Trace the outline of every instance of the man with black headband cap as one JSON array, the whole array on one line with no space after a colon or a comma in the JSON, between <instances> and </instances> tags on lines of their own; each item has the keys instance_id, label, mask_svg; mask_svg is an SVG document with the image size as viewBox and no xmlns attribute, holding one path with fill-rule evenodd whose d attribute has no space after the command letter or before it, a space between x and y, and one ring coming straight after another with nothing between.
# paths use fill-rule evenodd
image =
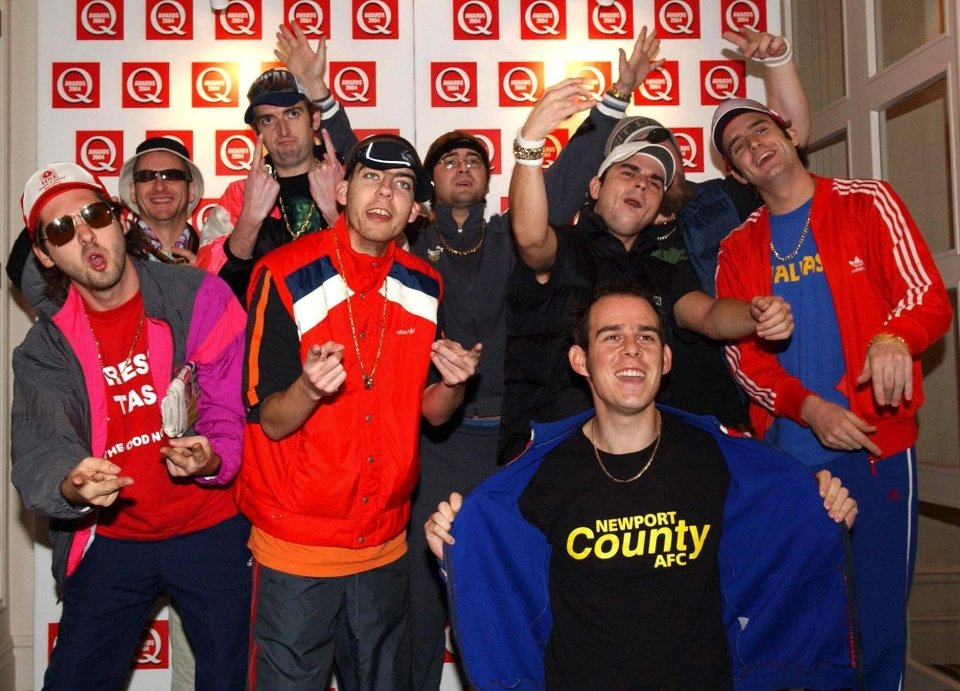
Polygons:
<instances>
[{"instance_id":1,"label":"man with black headband cap","mask_svg":"<svg viewBox=\"0 0 960 691\"><path fill-rule=\"evenodd\" d=\"M445 280L445 297L440 318L447 336L461 342L483 341L485 353L477 375L468 385L465 404L454 420L440 428L424 427L420 435L421 475L411 516L411 629L413 636L413 690L437 689L443 672L445 597L420 527L439 502L455 489L469 490L496 468L496 451L503 392L503 366L506 344L506 288L516 260L507 213L487 217L486 198L491 167L488 149L480 139L459 129L440 135L428 149L424 162L434 181L434 223L411 239L411 252L430 262ZM651 60L660 46L658 38L642 29L629 54L620 49L618 76L561 152L546 176L552 221L567 223L580 207L590 178L603 159L603 143L626 110L632 95L651 69Z\"/></svg>"},{"instance_id":2,"label":"man with black headband cap","mask_svg":"<svg viewBox=\"0 0 960 691\"><path fill-rule=\"evenodd\" d=\"M409 685L409 661L406 532L411 496L418 474L417 437L421 414L430 424L442 424L463 401L465 383L475 372L481 349L479 342L468 351L453 341L435 338L442 287L439 275L426 263L399 248L395 241L432 193L432 184L413 147L404 138L378 134L359 143L348 156L344 180L337 187L337 200L345 210L330 232L312 234L269 253L253 268L244 394L249 411L246 437L247 470L239 477L235 499L253 524L250 544L255 560L254 613L251 656L251 684L259 688L323 689L334 660L344 688L399 689ZM438 382L426 387L430 364L438 370Z\"/></svg>"},{"instance_id":3,"label":"man with black headband cap","mask_svg":"<svg viewBox=\"0 0 960 691\"><path fill-rule=\"evenodd\" d=\"M341 169L335 151L346 152L357 141L345 112L334 99L324 80L326 65L326 38L321 36L315 52L298 26L291 27L280 26L276 54L289 68L267 70L254 81L247 94L249 103L243 119L258 135L248 177L229 185L203 228L199 265L217 273L229 283L243 302L255 261L271 250L308 233L331 226L338 216L334 188L340 179ZM319 130L323 144L314 145L314 134Z\"/></svg>"}]
</instances>

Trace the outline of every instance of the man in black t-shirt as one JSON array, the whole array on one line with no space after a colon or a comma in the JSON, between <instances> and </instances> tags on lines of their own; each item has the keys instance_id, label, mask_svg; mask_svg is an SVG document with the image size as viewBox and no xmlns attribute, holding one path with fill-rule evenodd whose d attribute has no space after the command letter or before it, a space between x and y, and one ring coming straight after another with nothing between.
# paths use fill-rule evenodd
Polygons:
<instances>
[{"instance_id":1,"label":"man in black t-shirt","mask_svg":"<svg viewBox=\"0 0 960 691\"><path fill-rule=\"evenodd\" d=\"M547 646L545 666L547 688L672 688L731 689L731 664L723 624L717 553L729 476L716 441L708 434L653 405L663 375L670 371L672 358L661 313L653 306L652 297L637 286L616 284L596 291L588 306L576 313L569 364L589 385L596 415L546 455L519 499L523 517L543 532L553 549L548 573L553 625ZM857 506L837 479L824 472L818 475L820 493L831 519L852 523ZM462 498L456 493L433 514L424 526L430 548L439 558L444 543L453 544L450 530Z\"/></svg>"}]
</instances>

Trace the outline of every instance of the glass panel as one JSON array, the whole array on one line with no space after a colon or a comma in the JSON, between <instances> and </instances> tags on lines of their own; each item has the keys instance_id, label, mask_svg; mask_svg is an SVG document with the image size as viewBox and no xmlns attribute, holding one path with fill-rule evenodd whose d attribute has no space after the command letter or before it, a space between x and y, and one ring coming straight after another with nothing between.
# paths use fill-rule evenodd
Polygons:
<instances>
[{"instance_id":1,"label":"glass panel","mask_svg":"<svg viewBox=\"0 0 960 691\"><path fill-rule=\"evenodd\" d=\"M920 433L917 445L918 461L924 465L960 468L960 387L958 383L958 373L960 366L957 349L958 339L958 321L955 317L947 334L924 352L921 359L924 373L923 386L925 401L918 415ZM954 313L957 314L957 289L948 287Z\"/></svg>"},{"instance_id":2,"label":"glass panel","mask_svg":"<svg viewBox=\"0 0 960 691\"><path fill-rule=\"evenodd\" d=\"M945 29L944 0L912 0L908 2L901 0L875 0L876 41L878 69L882 69L943 33Z\"/></svg>"},{"instance_id":3,"label":"glass panel","mask_svg":"<svg viewBox=\"0 0 960 691\"><path fill-rule=\"evenodd\" d=\"M950 139L946 81L942 78L905 97L882 113L881 124L882 164L882 177L890 182L905 201L932 251L936 253L956 248L952 207L953 184L951 180Z\"/></svg>"},{"instance_id":4,"label":"glass panel","mask_svg":"<svg viewBox=\"0 0 960 691\"><path fill-rule=\"evenodd\" d=\"M911 659L929 666L946 677L960 681L960 618L957 607L960 597L960 510L921 502L918 530L918 550L916 570L911 589L908 612L909 654Z\"/></svg>"},{"instance_id":5,"label":"glass panel","mask_svg":"<svg viewBox=\"0 0 960 691\"><path fill-rule=\"evenodd\" d=\"M816 113L844 96L846 92L844 65L843 13L841 0L795 0L792 4L792 17L794 54L801 80L808 95L812 113Z\"/></svg>"},{"instance_id":6,"label":"glass panel","mask_svg":"<svg viewBox=\"0 0 960 691\"><path fill-rule=\"evenodd\" d=\"M809 162L809 171L825 177L849 178L849 161L847 137L845 131L838 135L811 147L808 152Z\"/></svg>"}]
</instances>

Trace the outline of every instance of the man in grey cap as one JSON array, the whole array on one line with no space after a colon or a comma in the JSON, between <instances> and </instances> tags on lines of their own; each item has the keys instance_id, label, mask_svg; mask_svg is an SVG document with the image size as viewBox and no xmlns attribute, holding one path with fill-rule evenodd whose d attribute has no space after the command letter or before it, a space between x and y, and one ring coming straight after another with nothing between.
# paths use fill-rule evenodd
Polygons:
<instances>
[{"instance_id":1,"label":"man in grey cap","mask_svg":"<svg viewBox=\"0 0 960 691\"><path fill-rule=\"evenodd\" d=\"M324 80L326 69L326 40L321 36L315 52L298 26L290 28L280 26L276 53L289 69L269 69L254 80L247 94L249 104L243 118L257 136L248 177L230 184L204 225L199 265L225 279L243 303L253 264L267 252L313 231L330 227L339 215L334 188L343 176L336 152L347 152L357 141L345 112L335 100ZM315 132L322 140L315 144Z\"/></svg>"},{"instance_id":2,"label":"man in grey cap","mask_svg":"<svg viewBox=\"0 0 960 691\"><path fill-rule=\"evenodd\" d=\"M139 227L150 243L150 250L154 257L164 262L195 264L199 241L199 234L190 222L190 217L202 197L204 186L203 176L197 166L191 161L189 151L180 141L167 137L152 137L139 144L135 153L122 166L119 177L119 193L122 201L139 216Z\"/></svg>"},{"instance_id":3,"label":"man in grey cap","mask_svg":"<svg viewBox=\"0 0 960 691\"><path fill-rule=\"evenodd\" d=\"M375 135L359 143L348 157L344 180L337 185L337 201L345 209L331 231L311 234L268 253L254 268L251 283L244 396L249 411L245 442L246 471L237 479L236 503L253 524L250 542L255 572L250 684L262 689L323 689L335 660L342 688L399 689L409 688L408 587L406 528L418 472L417 437L421 416L431 424L443 424L462 402L466 382L475 372L481 349L479 342L468 350L445 338L436 339L442 282L430 265L399 248L395 241L432 193L432 185L412 145L396 135ZM438 381L426 386L429 366L437 368Z\"/></svg>"},{"instance_id":4,"label":"man in grey cap","mask_svg":"<svg viewBox=\"0 0 960 691\"><path fill-rule=\"evenodd\" d=\"M715 300L701 290L689 263L672 264L650 253L656 236L644 230L653 222L676 175L676 162L668 147L650 142L629 142L613 148L589 184L590 201L574 227L556 227L549 223L542 165L544 137L570 115L591 106L581 84L569 80L546 91L519 132L513 151L517 160L510 186L512 226L520 260L512 276L509 297L505 406L501 422L501 460L507 460L520 452L529 439L530 421L547 422L565 417L590 406L589 393L567 365L566 354L570 344L565 326L573 309L595 286L614 281L635 281L652 292L661 310L670 317L671 339L681 338L680 328L720 340L752 335L769 340L787 339L793 327L788 305L782 299L758 295L750 301ZM671 397L670 404L687 409L695 402Z\"/></svg>"}]
</instances>

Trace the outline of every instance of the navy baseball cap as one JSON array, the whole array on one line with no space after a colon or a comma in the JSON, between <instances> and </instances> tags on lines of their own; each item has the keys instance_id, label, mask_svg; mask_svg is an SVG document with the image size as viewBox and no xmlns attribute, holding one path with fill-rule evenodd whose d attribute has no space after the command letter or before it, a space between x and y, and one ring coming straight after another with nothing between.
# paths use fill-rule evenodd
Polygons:
<instances>
[{"instance_id":1,"label":"navy baseball cap","mask_svg":"<svg viewBox=\"0 0 960 691\"><path fill-rule=\"evenodd\" d=\"M387 170L397 168L409 168L414 174L416 181L414 200L420 203L429 201L433 194L433 182L411 143L402 137L388 134L377 134L368 137L354 146L347 159L344 178L349 179L358 164L377 170Z\"/></svg>"}]
</instances>

